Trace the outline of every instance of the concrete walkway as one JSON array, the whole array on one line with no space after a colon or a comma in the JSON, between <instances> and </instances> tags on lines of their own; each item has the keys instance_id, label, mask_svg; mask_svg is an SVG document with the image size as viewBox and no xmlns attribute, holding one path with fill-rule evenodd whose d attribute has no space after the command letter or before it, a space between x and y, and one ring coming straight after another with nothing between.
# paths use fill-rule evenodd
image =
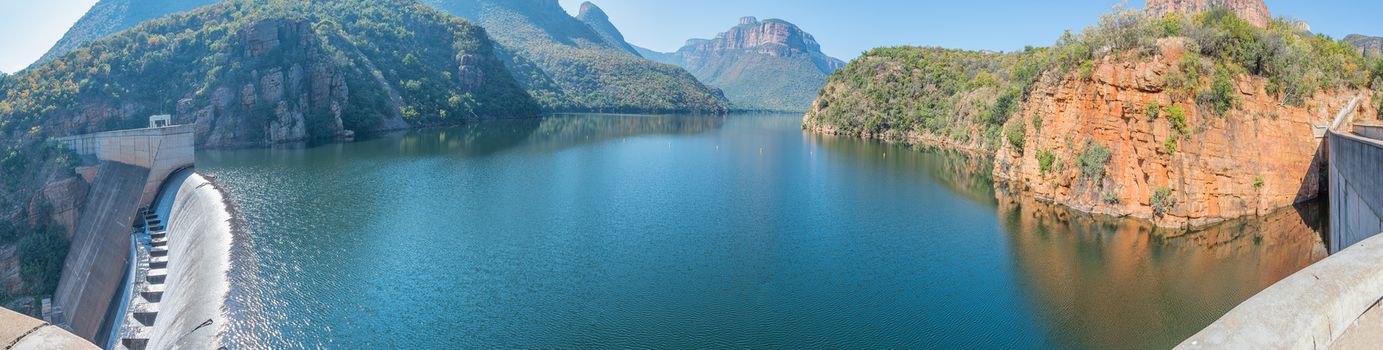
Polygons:
<instances>
[{"instance_id":1,"label":"concrete walkway","mask_svg":"<svg viewBox=\"0 0 1383 350\"><path fill-rule=\"evenodd\" d=\"M1360 317L1345 333L1330 346L1330 349L1342 350L1361 349L1375 349L1383 347L1383 307L1376 303L1373 308Z\"/></svg>"},{"instance_id":2,"label":"concrete walkway","mask_svg":"<svg viewBox=\"0 0 1383 350\"><path fill-rule=\"evenodd\" d=\"M94 345L58 327L4 308L0 308L0 349L29 349L36 350L59 349L99 349Z\"/></svg>"},{"instance_id":3,"label":"concrete walkway","mask_svg":"<svg viewBox=\"0 0 1383 350\"><path fill-rule=\"evenodd\" d=\"M1383 234L1363 241L1302 270L1280 281L1236 307L1223 317L1179 345L1176 349L1378 349L1383 346L1383 312L1378 306L1383 296L1383 251Z\"/></svg>"}]
</instances>

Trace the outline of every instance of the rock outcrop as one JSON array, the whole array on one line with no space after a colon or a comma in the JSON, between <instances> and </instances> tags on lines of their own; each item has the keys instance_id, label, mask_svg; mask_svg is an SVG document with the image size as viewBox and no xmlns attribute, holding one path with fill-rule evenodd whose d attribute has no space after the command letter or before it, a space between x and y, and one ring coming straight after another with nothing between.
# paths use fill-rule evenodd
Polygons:
<instances>
[{"instance_id":1,"label":"rock outcrop","mask_svg":"<svg viewBox=\"0 0 1383 350\"><path fill-rule=\"evenodd\" d=\"M644 57L684 67L700 80L721 88L737 109L803 111L807 109L830 73L845 66L843 61L825 55L813 36L795 25L780 19L759 20L754 17L743 17L737 25L711 39L690 39L678 52L667 54L644 52Z\"/></svg>"},{"instance_id":2,"label":"rock outcrop","mask_svg":"<svg viewBox=\"0 0 1383 350\"><path fill-rule=\"evenodd\" d=\"M1197 227L1245 215L1263 215L1275 209L1317 197L1325 184L1321 140L1314 135L1313 127L1326 125L1341 108L1363 91L1330 91L1317 94L1302 107L1284 105L1267 91L1267 79L1242 75L1232 82L1240 105L1220 117L1197 106L1194 97L1177 98L1169 92L1165 76L1187 52L1177 38L1158 41L1162 54L1146 59L1105 59L1097 62L1091 79L1080 78L1078 74L1048 75L1036 85L1020 116L1027 136L1022 153L1009 146L997 153L995 175L1011 190L1088 212L1148 219L1167 227ZM1082 155L1095 147L1104 147L1110 152L1102 174L1082 173ZM1168 111L1173 107L1184 111L1184 119L1175 122ZM1186 125L1179 132L1175 123Z\"/></svg>"},{"instance_id":3,"label":"rock outcrop","mask_svg":"<svg viewBox=\"0 0 1383 350\"><path fill-rule=\"evenodd\" d=\"M587 24L598 34L607 40L609 44L636 55L640 53L631 45L627 42L621 32L611 23L607 14L601 8L588 1L582 3L580 7L579 13L576 18Z\"/></svg>"},{"instance_id":4,"label":"rock outcrop","mask_svg":"<svg viewBox=\"0 0 1383 350\"><path fill-rule=\"evenodd\" d=\"M196 124L199 145L211 148L241 147L304 141L313 138L342 138L354 133L344 128L341 118L342 107L350 97L343 72L324 56L316 34L308 22L283 19L270 19L254 22L236 35L237 40L243 46L235 60L261 63L251 70L242 85L239 80L225 85L239 85L239 94L230 94L228 86L216 87L210 99L187 98L180 102L174 119L177 124ZM262 135L256 135L243 113L266 112L269 118ZM277 57L307 57L302 60L273 60Z\"/></svg>"},{"instance_id":5,"label":"rock outcrop","mask_svg":"<svg viewBox=\"0 0 1383 350\"><path fill-rule=\"evenodd\" d=\"M1361 53L1367 56L1377 57L1383 54L1383 37L1368 36L1357 34L1351 34L1342 39L1359 49Z\"/></svg>"},{"instance_id":6,"label":"rock outcrop","mask_svg":"<svg viewBox=\"0 0 1383 350\"><path fill-rule=\"evenodd\" d=\"M1193 14L1217 8L1224 8L1234 12L1241 18L1259 27L1266 27L1273 17L1263 0L1146 0L1145 5L1146 11L1155 16L1163 16L1170 13L1182 13Z\"/></svg>"}]
</instances>

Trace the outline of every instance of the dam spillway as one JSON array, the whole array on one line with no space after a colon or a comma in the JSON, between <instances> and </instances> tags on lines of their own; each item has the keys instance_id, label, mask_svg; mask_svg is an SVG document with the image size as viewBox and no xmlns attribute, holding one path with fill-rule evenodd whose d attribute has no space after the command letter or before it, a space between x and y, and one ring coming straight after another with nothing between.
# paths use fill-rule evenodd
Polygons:
<instances>
[{"instance_id":1,"label":"dam spillway","mask_svg":"<svg viewBox=\"0 0 1383 350\"><path fill-rule=\"evenodd\" d=\"M228 276L231 244L230 215L221 192L204 177L188 169L173 174L146 213L151 223L139 241L135 273L126 296L129 307L123 314L117 336L116 348L133 349L213 348L219 343L228 323L223 307L229 288Z\"/></svg>"}]
</instances>

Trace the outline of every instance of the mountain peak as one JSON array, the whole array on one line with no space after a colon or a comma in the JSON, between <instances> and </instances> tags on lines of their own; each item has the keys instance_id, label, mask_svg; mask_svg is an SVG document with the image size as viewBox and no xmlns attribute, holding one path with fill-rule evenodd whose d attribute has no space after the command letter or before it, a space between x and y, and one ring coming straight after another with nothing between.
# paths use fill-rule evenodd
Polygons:
<instances>
[{"instance_id":1,"label":"mountain peak","mask_svg":"<svg viewBox=\"0 0 1383 350\"><path fill-rule=\"evenodd\" d=\"M626 42L622 34L609 20L609 16L599 7L591 2L587 1L581 4L579 14L575 17L589 26L604 39L614 46L635 55L639 55L636 49Z\"/></svg>"},{"instance_id":2,"label":"mountain peak","mask_svg":"<svg viewBox=\"0 0 1383 350\"><path fill-rule=\"evenodd\" d=\"M710 39L691 39L677 52L667 54L649 51L642 52L643 56L660 62L682 66L702 81L720 87L739 109L760 110L799 111L808 108L829 74L845 65L843 61L826 56L813 36L790 22L779 19L760 20L752 16L744 16L734 26Z\"/></svg>"},{"instance_id":3,"label":"mountain peak","mask_svg":"<svg viewBox=\"0 0 1383 350\"><path fill-rule=\"evenodd\" d=\"M1241 18L1258 27L1266 27L1272 16L1263 0L1147 0L1145 6L1146 12L1159 17L1172 13L1185 13L1190 14L1202 12L1217 8L1224 8L1233 12Z\"/></svg>"},{"instance_id":4,"label":"mountain peak","mask_svg":"<svg viewBox=\"0 0 1383 350\"><path fill-rule=\"evenodd\" d=\"M586 1L581 4L577 18L585 21L588 19L597 19L608 20L608 15L599 7L590 1Z\"/></svg>"}]
</instances>

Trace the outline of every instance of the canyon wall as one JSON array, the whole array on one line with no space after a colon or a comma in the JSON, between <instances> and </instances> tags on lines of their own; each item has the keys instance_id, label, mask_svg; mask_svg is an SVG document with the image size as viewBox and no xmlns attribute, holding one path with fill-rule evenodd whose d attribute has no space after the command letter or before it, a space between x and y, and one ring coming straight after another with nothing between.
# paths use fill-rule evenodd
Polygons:
<instances>
[{"instance_id":1,"label":"canyon wall","mask_svg":"<svg viewBox=\"0 0 1383 350\"><path fill-rule=\"evenodd\" d=\"M1366 95L1359 91L1329 91L1316 94L1301 107L1284 104L1266 91L1267 79L1242 75L1233 80L1233 90L1240 103L1221 117L1198 105L1194 96L1180 96L1169 91L1167 76L1186 52L1179 39L1160 40L1161 55L1140 59L1107 58L1097 62L1089 79L1075 73L1047 76L1037 84L1019 116L1027 136L1021 151L1013 147L1003 147L996 158L995 174L1008 188L1083 211L1148 219L1166 227L1196 227L1246 215L1263 215L1274 209L1317 197L1323 190L1325 178L1320 129L1355 96ZM1108 151L1107 165L1101 174L1081 170L1082 157L1101 147ZM1185 116L1171 117L1173 107Z\"/></svg>"}]
</instances>

